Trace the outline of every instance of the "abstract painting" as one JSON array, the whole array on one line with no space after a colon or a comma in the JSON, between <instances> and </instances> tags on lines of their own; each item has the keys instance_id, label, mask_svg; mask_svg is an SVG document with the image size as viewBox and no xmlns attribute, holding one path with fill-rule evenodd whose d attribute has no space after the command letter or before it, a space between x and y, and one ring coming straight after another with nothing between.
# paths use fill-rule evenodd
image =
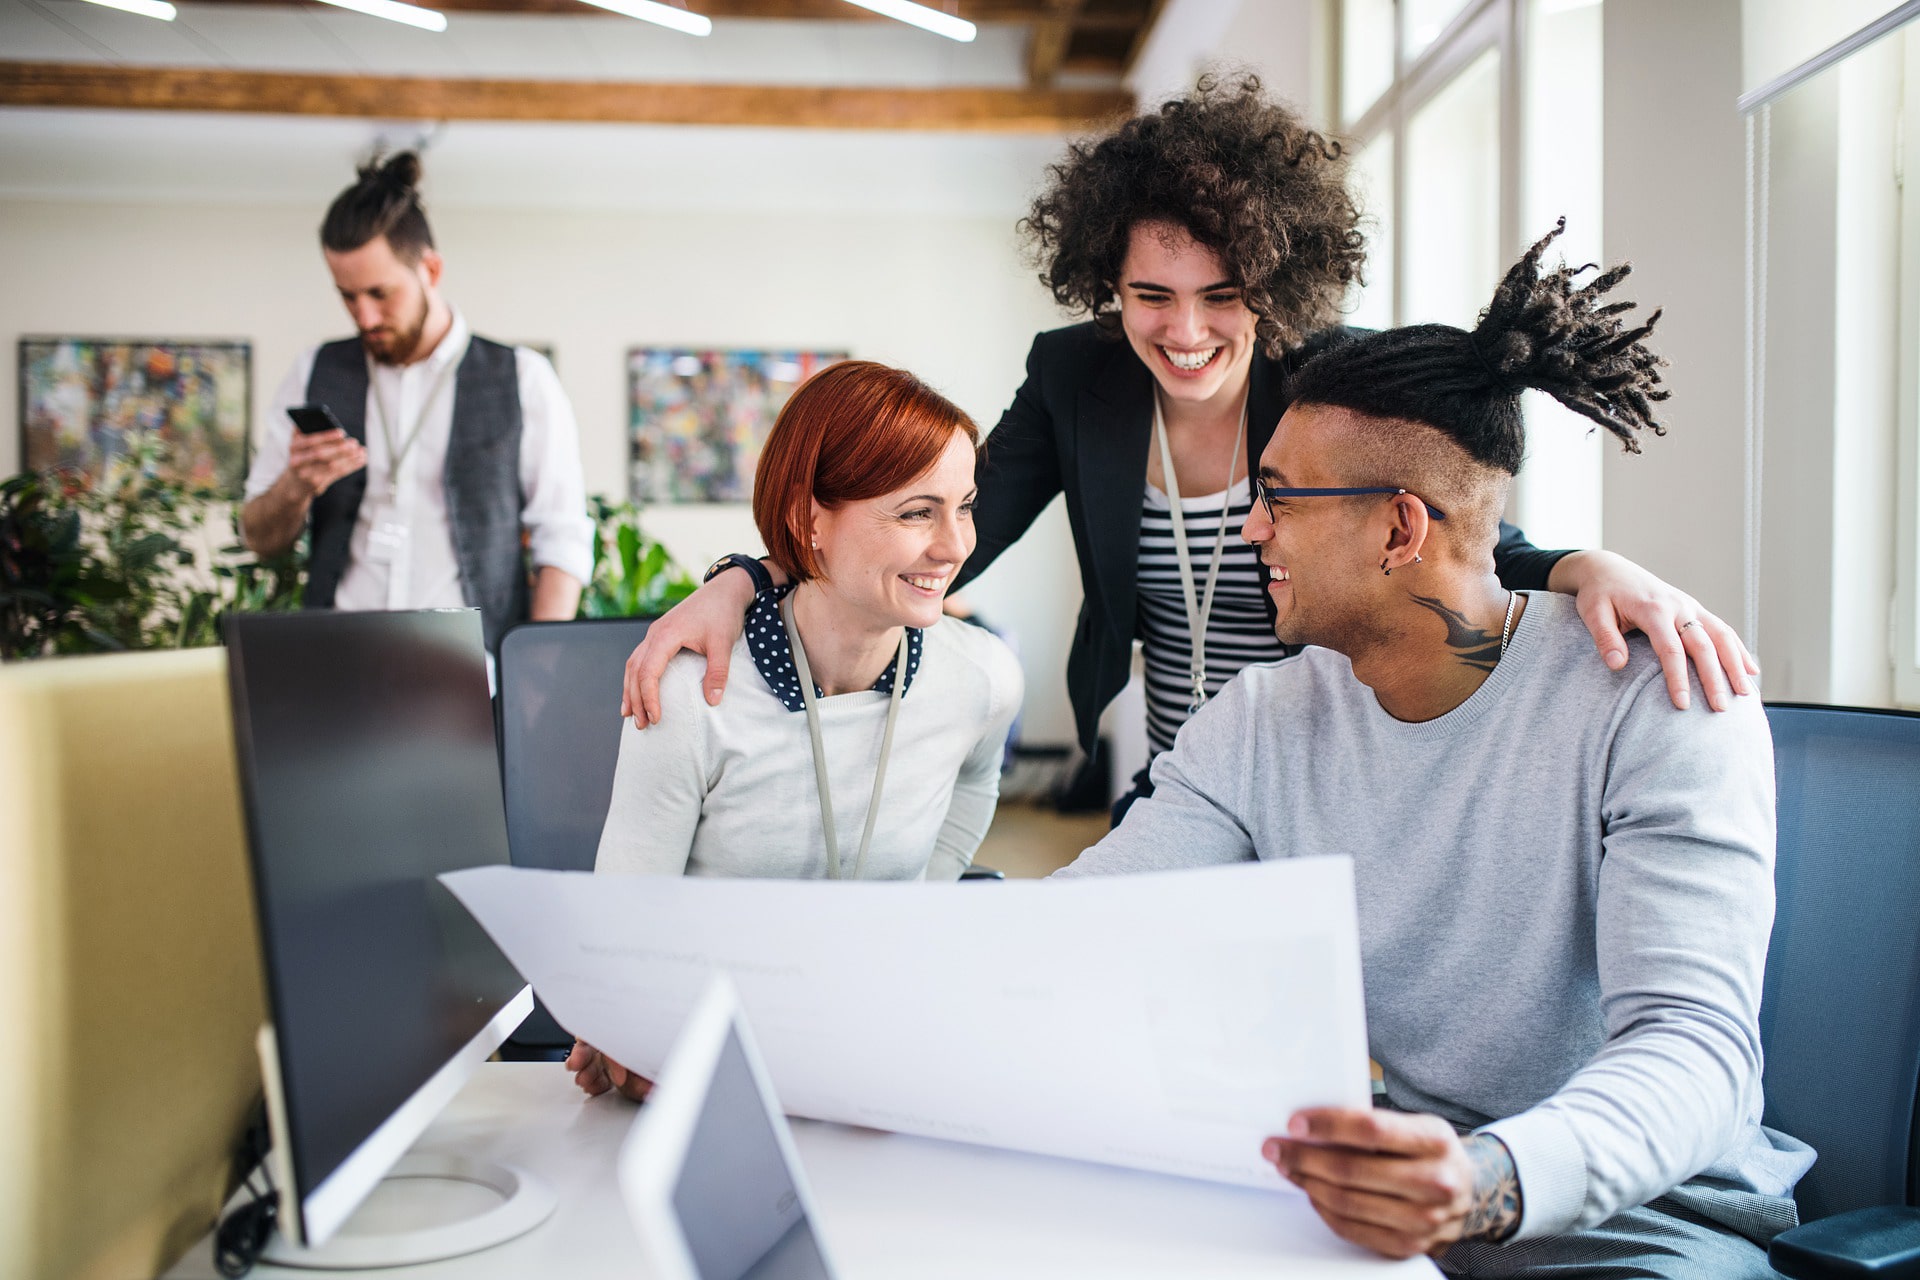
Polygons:
<instances>
[{"instance_id":1,"label":"abstract painting","mask_svg":"<svg viewBox=\"0 0 1920 1280\"><path fill-rule=\"evenodd\" d=\"M785 402L799 384L827 365L846 358L846 352L818 352L636 348L628 353L630 429L630 497L636 502L722 503L748 501L763 442Z\"/></svg>"},{"instance_id":2,"label":"abstract painting","mask_svg":"<svg viewBox=\"0 0 1920 1280\"><path fill-rule=\"evenodd\" d=\"M236 342L62 338L27 338L20 340L19 367L23 467L29 470L59 469L80 485L92 485L110 459L126 452L133 437L148 433L160 441L163 477L186 486L238 496L247 468L250 412L250 345Z\"/></svg>"}]
</instances>

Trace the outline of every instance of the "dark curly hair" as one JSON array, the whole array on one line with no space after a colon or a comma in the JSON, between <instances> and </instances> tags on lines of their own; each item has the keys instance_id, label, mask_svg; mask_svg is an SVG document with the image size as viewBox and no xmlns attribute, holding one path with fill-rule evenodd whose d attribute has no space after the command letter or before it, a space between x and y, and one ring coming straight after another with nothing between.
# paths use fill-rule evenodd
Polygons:
<instances>
[{"instance_id":1,"label":"dark curly hair","mask_svg":"<svg viewBox=\"0 0 1920 1280\"><path fill-rule=\"evenodd\" d=\"M1075 142L1064 159L1049 167L1050 183L1019 224L1046 286L1062 306L1089 313L1110 333L1119 330L1114 289L1134 226L1143 222L1171 222L1219 256L1257 321L1256 334L1268 354L1276 357L1333 321L1350 285L1361 278L1365 249L1359 210L1346 185L1348 165L1340 146L1307 127L1294 110L1263 97L1258 77L1242 74L1225 83L1217 76L1203 76L1193 92L1128 120L1104 137Z\"/></svg>"},{"instance_id":2,"label":"dark curly hair","mask_svg":"<svg viewBox=\"0 0 1920 1280\"><path fill-rule=\"evenodd\" d=\"M1667 362L1644 345L1661 314L1657 309L1641 323L1629 324L1620 317L1637 304L1606 297L1631 271L1622 263L1578 285L1575 278L1597 268L1592 264L1541 271L1542 256L1566 225L1564 217L1507 272L1472 332L1441 324L1424 324L1369 334L1334 347L1308 362L1293 381L1291 403L1344 409L1382 421L1413 421L1437 428L1481 464L1517 475L1526 443L1519 395L1528 388L1544 391L1613 434L1628 452L1640 452L1639 433L1666 434L1652 406L1668 398L1659 369Z\"/></svg>"}]
</instances>

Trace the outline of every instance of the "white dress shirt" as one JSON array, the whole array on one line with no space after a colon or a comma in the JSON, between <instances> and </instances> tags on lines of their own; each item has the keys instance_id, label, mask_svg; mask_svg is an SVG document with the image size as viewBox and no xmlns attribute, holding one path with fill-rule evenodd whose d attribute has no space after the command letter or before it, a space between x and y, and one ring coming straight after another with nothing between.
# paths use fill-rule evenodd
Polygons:
<instances>
[{"instance_id":1,"label":"white dress shirt","mask_svg":"<svg viewBox=\"0 0 1920 1280\"><path fill-rule=\"evenodd\" d=\"M373 363L365 410L368 486L350 537L348 562L336 590L335 607L344 610L378 610L465 606L447 508L444 474L452 423L455 370L467 351L472 331L456 309L448 332L427 359L401 366ZM533 565L556 567L586 584L591 574L594 527L586 511L576 420L550 361L527 347L514 348L522 422L519 475L523 501L521 524L529 533ZM270 489L286 469L293 426L285 410L304 403L318 347L305 351L280 385L259 432L245 491L247 501ZM402 530L395 555L369 554L376 522ZM397 451L403 456L397 476L391 461ZM406 440L417 424L418 433L409 447Z\"/></svg>"}]
</instances>

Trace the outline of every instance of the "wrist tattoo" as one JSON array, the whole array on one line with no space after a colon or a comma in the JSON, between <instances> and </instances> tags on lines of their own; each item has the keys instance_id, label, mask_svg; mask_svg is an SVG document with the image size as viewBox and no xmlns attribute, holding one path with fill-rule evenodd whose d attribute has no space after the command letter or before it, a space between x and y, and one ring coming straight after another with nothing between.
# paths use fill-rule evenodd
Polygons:
<instances>
[{"instance_id":1,"label":"wrist tattoo","mask_svg":"<svg viewBox=\"0 0 1920 1280\"><path fill-rule=\"evenodd\" d=\"M1492 1134L1476 1134L1464 1139L1463 1146L1474 1172L1471 1203L1463 1225L1463 1235L1468 1238L1483 1238L1497 1242L1507 1239L1518 1227L1522 1212L1522 1202L1515 1163L1505 1144Z\"/></svg>"},{"instance_id":2,"label":"wrist tattoo","mask_svg":"<svg viewBox=\"0 0 1920 1280\"><path fill-rule=\"evenodd\" d=\"M1497 630L1491 632L1475 625L1463 614L1434 597L1411 596L1413 602L1433 612L1445 622L1447 629L1447 646L1462 664L1490 673L1501 658L1501 633Z\"/></svg>"}]
</instances>

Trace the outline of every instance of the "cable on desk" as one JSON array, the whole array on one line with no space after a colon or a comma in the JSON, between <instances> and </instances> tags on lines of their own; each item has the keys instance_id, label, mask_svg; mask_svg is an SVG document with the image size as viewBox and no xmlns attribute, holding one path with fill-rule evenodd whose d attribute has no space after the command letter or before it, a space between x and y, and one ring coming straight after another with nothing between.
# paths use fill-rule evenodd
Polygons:
<instances>
[{"instance_id":1,"label":"cable on desk","mask_svg":"<svg viewBox=\"0 0 1920 1280\"><path fill-rule=\"evenodd\" d=\"M221 1276L234 1280L248 1275L271 1238L276 1224L278 1200L266 1162L271 1140L264 1112L262 1107L246 1131L240 1154L242 1165L247 1171L243 1185L248 1194L248 1199L228 1213L217 1227L214 1243L214 1262ZM256 1186L256 1173L263 1185Z\"/></svg>"}]
</instances>

